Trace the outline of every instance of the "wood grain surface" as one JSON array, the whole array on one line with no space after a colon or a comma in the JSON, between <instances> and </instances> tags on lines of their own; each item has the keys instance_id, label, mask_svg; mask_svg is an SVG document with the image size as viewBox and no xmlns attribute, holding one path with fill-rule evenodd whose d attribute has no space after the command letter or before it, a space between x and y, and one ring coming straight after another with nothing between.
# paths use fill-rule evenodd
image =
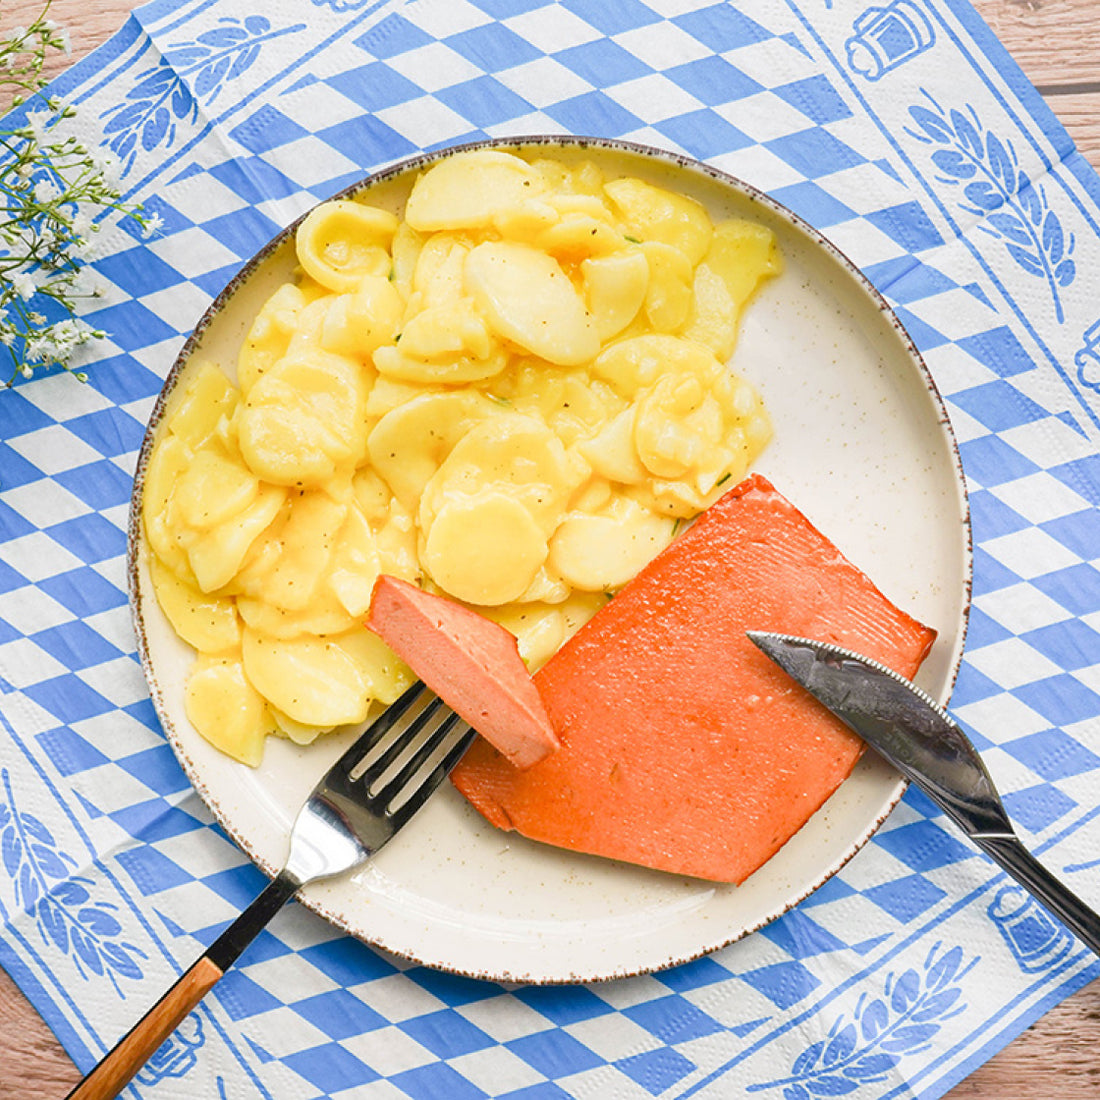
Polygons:
<instances>
[{"instance_id":1,"label":"wood grain surface","mask_svg":"<svg viewBox=\"0 0 1100 1100\"><path fill-rule=\"evenodd\" d=\"M1042 94L1093 166L1100 170L1100 3L1096 0L973 0L974 5ZM1098 980L1065 1001L947 1094L949 1100L1098 1100L1100 1096L1100 984ZM0 1095L7 1100L44 1100L63 1096L80 1078L69 1058L9 977L0 969ZM55 75L106 40L122 26L137 0L53 0L49 14L72 35L72 55L53 59L47 75ZM40 0L0 0L0 33L33 20L43 8Z\"/></svg>"}]
</instances>

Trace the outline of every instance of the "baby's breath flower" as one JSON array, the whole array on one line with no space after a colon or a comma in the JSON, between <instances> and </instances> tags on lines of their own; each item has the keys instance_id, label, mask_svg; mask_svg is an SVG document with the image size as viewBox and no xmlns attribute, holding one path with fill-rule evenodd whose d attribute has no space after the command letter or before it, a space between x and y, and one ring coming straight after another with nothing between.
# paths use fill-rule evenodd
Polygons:
<instances>
[{"instance_id":1,"label":"baby's breath flower","mask_svg":"<svg viewBox=\"0 0 1100 1100\"><path fill-rule=\"evenodd\" d=\"M24 301L28 301L34 296L38 289L34 276L27 271L19 271L9 276L10 281L15 294Z\"/></svg>"},{"instance_id":2,"label":"baby's breath flower","mask_svg":"<svg viewBox=\"0 0 1100 1100\"><path fill-rule=\"evenodd\" d=\"M61 197L62 193L55 181L51 179L42 179L37 182L34 187L33 193L35 201L41 204L48 204L56 200Z\"/></svg>"},{"instance_id":3,"label":"baby's breath flower","mask_svg":"<svg viewBox=\"0 0 1100 1100\"><path fill-rule=\"evenodd\" d=\"M120 166L112 154L88 149L62 124L76 116L76 108L57 95L43 96L43 64L48 50L70 50L69 33L48 18L48 0L41 16L28 27L19 27L0 39L0 112L27 104L22 119L7 129L0 125L0 346L11 370L5 384L10 385L19 377L31 378L38 367L62 366L83 382L87 375L72 366L77 349L106 335L75 316L78 301L103 295L102 283L84 265L103 217L110 213L133 217L148 236L161 227L160 216L144 217L140 207L122 202Z\"/></svg>"},{"instance_id":4,"label":"baby's breath flower","mask_svg":"<svg viewBox=\"0 0 1100 1100\"><path fill-rule=\"evenodd\" d=\"M147 238L151 237L163 228L163 217L158 213L154 213L143 218L142 223L142 230L143 236Z\"/></svg>"}]
</instances>

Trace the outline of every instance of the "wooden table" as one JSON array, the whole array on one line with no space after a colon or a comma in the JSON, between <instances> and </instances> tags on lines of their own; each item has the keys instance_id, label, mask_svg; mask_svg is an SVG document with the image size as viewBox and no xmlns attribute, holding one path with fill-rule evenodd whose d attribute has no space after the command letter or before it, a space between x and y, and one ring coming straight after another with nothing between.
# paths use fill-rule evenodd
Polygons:
<instances>
[{"instance_id":1,"label":"wooden table","mask_svg":"<svg viewBox=\"0 0 1100 1100\"><path fill-rule=\"evenodd\" d=\"M1049 103L1092 165L1100 170L1100 4L1095 0L973 0L974 4ZM1069 998L948 1094L950 1100L1096 1100L1100 1093L1100 987L1099 980ZM36 1100L63 1095L79 1077L54 1037L8 977L0 969L0 1093L8 1100ZM73 55L53 59L47 76L54 76L115 33L140 0L53 0L50 16L71 32ZM0 33L33 20L41 10L41 0L0 0Z\"/></svg>"}]
</instances>

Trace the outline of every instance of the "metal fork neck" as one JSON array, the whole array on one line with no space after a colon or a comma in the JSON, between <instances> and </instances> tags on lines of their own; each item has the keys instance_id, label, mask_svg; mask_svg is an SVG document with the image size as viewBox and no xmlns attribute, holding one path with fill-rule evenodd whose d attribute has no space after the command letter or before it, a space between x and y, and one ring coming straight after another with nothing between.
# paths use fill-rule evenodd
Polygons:
<instances>
[{"instance_id":1,"label":"metal fork neck","mask_svg":"<svg viewBox=\"0 0 1100 1100\"><path fill-rule=\"evenodd\" d=\"M295 894L303 883L295 876L285 870L276 877L203 954L224 973L235 961L275 914Z\"/></svg>"}]
</instances>

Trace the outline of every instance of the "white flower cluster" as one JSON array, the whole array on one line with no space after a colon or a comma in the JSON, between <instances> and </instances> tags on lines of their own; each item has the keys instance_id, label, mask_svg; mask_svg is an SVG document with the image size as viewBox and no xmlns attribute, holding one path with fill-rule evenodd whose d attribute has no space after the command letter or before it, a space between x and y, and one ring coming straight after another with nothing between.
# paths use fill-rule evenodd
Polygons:
<instances>
[{"instance_id":1,"label":"white flower cluster","mask_svg":"<svg viewBox=\"0 0 1100 1100\"><path fill-rule=\"evenodd\" d=\"M160 228L160 219L122 201L117 163L112 156L91 151L68 131L67 121L75 118L75 108L56 97L43 97L41 74L47 50L70 48L67 33L44 14L30 26L17 28L0 41L0 96L9 99L11 107L24 107L23 116L10 126L0 123L0 386L13 384L18 377L31 377L39 367L62 366L71 371L75 350L105 335L76 316L81 303L103 293L85 261L91 256L103 218L112 214L133 217L148 235Z\"/></svg>"}]
</instances>

